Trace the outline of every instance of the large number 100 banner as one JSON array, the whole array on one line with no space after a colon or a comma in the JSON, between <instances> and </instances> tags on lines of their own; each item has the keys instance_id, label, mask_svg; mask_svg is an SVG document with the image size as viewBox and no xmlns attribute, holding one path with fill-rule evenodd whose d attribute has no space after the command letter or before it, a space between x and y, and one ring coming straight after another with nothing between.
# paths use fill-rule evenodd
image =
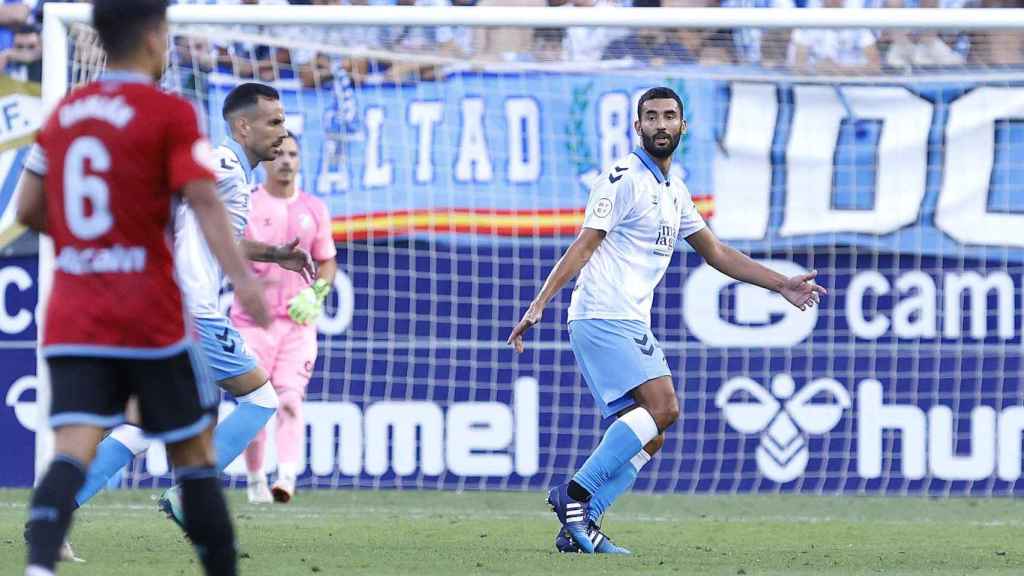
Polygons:
<instances>
[{"instance_id":1,"label":"large number 100 banner","mask_svg":"<svg viewBox=\"0 0 1024 576\"><path fill-rule=\"evenodd\" d=\"M304 483L316 486L537 489L569 475L599 441L604 427L576 367L563 324L570 288L551 304L519 357L504 345L505 337L580 224L590 182L640 141L631 130L638 97L649 85L667 84L681 93L690 125L674 161L717 236L787 275L815 269L830 293L820 307L801 312L765 290L736 283L704 264L682 241L656 297L651 320L678 387L682 414L659 455L641 474L637 487L644 490L698 492L766 491L969 494L1015 493L1022 470L1024 392L1021 388L1024 222L1024 87L985 80L893 85L855 85L694 79L683 69L665 79L606 74L464 74L407 87L362 87L341 102L320 92L283 89L291 127L301 134L304 187L329 203L341 268L328 312L320 321L321 351L306 400L307 440ZM24 368L0 376L8 401L0 409L0 431L30 438L31 378L15 380L33 370L23 357ZM0 292L7 290L0 321L34 304L34 291L5 270L30 266L14 263L0 269ZM26 484L31 477L31 449L16 449L14 468L0 466L0 484ZM167 474L162 453L156 448L131 478L142 485ZM215 84L206 106L214 119L227 87ZM33 326L0 339L31 340Z\"/></svg>"}]
</instances>

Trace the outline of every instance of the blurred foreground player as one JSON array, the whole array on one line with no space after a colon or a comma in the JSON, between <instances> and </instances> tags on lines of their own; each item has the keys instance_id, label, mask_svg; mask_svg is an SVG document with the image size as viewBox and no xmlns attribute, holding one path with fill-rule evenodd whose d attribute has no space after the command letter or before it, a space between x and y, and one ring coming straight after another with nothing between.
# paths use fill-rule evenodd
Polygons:
<instances>
[{"instance_id":1,"label":"blurred foreground player","mask_svg":"<svg viewBox=\"0 0 1024 576\"><path fill-rule=\"evenodd\" d=\"M230 575L237 573L234 533L215 469L211 433L219 393L208 378L192 338L181 292L176 282L168 232L172 202L183 198L190 203L212 252L235 283L241 304L265 325L269 319L260 286L249 273L231 235L227 214L217 197L213 173L208 166L209 146L202 136L192 105L160 90L153 84L164 72L167 41L166 0L94 0L93 22L108 56L107 71L100 79L72 92L59 103L41 131L28 159L19 192L18 221L53 238L56 255L53 290L48 302L42 349L50 370L52 393L49 424L55 430L55 457L32 495L26 534L29 549L26 576L51 576L74 511L74 499L105 430L124 421L127 398L137 396L142 427L147 434L167 443L189 519L185 526L207 574Z\"/></svg>"}]
</instances>

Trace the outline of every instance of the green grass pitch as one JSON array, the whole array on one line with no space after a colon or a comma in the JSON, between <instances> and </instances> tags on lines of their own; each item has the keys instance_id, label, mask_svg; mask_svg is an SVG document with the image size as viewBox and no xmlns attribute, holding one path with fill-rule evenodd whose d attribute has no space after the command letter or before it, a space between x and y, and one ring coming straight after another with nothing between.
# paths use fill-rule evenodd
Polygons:
<instances>
[{"instance_id":1,"label":"green grass pitch","mask_svg":"<svg viewBox=\"0 0 1024 576\"><path fill-rule=\"evenodd\" d=\"M559 555L552 547L557 523L544 504L542 493L461 493L390 491L301 491L292 505L247 505L242 491L229 491L241 552L241 573L248 575L372 574L433 575L490 574L570 574L829 575L872 574L1024 574L1024 503L1011 499L948 499L784 496L689 496L625 495L605 520L605 529L618 543L634 550L633 557ZM78 514L71 540L86 564L62 565L59 573L72 576L115 575L177 576L201 574L191 549L177 528L156 511L154 491L125 491L100 495ZM0 491L0 574L20 574L25 553L21 534L28 491Z\"/></svg>"}]
</instances>

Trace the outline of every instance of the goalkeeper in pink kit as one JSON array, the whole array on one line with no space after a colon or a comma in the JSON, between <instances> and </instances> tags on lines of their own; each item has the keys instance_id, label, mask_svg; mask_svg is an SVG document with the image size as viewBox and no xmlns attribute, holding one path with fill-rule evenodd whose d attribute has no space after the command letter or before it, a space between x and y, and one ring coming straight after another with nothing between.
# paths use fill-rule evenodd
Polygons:
<instances>
[{"instance_id":1,"label":"goalkeeper in pink kit","mask_svg":"<svg viewBox=\"0 0 1024 576\"><path fill-rule=\"evenodd\" d=\"M302 409L307 384L311 376L317 353L316 323L337 271L329 214L325 203L297 189L296 180L300 165L299 147L295 136L291 132L281 145L281 152L276 159L266 165L267 183L253 193L251 212L246 237L253 240L282 244L298 239L298 245L309 252L319 267L314 284L308 285L298 274L281 272L280 266L252 262L253 272L264 284L273 319L270 328L261 328L238 306L232 310L231 319L249 347L270 375L279 400L276 422L276 442L278 461L278 479L270 490L263 468L267 429L263 429L244 452L249 476L249 502L289 502L294 494L300 454L304 447L305 427Z\"/></svg>"}]
</instances>

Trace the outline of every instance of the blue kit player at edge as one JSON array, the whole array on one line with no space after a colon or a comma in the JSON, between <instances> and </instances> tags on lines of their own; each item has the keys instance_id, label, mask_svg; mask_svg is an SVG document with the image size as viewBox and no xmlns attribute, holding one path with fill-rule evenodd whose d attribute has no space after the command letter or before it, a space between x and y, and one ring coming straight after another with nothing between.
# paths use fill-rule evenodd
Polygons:
<instances>
[{"instance_id":1,"label":"blue kit player at edge","mask_svg":"<svg viewBox=\"0 0 1024 576\"><path fill-rule=\"evenodd\" d=\"M176 206L174 217L174 249L177 278L185 297L212 380L236 398L238 407L214 429L213 443L216 454L216 471L223 471L261 430L277 409L278 398L266 372L248 351L242 338L217 305L224 278L223 272L202 236L193 211L186 202ZM274 263L310 278L316 273L310 254L297 247L299 239L277 247L243 238L248 219L254 185L252 172L259 163L276 157L287 134L284 124L284 113L278 92L272 87L256 83L242 83L226 96L222 112L230 134L222 145L207 153L216 178L218 195L227 210L234 237L249 260ZM115 428L100 445L86 481L75 499L80 507L100 490L111 476L148 448L150 443L138 427L127 424ZM159 506L181 525L183 521L179 490L175 485L160 498Z\"/></svg>"},{"instance_id":2,"label":"blue kit player at edge","mask_svg":"<svg viewBox=\"0 0 1024 576\"><path fill-rule=\"evenodd\" d=\"M683 181L670 175L671 157L687 127L682 102L672 89L660 87L647 90L640 98L634 127L643 143L598 178L591 191L581 232L548 275L543 287L506 340L518 352L524 351L523 335L541 319L545 305L578 273L568 312L568 328L573 352L591 393L605 418L616 416L597 447L569 481L549 490L548 501L562 526L555 543L562 552L629 554L602 533L599 521L616 498L631 487L641 469L663 445L665 431L679 418L679 404L668 365L659 343L649 327L653 292L669 265L677 237L685 239L708 264L732 278L775 291L800 310L816 305L827 290L813 282L817 272L786 278L720 242L702 220Z\"/></svg>"}]
</instances>

